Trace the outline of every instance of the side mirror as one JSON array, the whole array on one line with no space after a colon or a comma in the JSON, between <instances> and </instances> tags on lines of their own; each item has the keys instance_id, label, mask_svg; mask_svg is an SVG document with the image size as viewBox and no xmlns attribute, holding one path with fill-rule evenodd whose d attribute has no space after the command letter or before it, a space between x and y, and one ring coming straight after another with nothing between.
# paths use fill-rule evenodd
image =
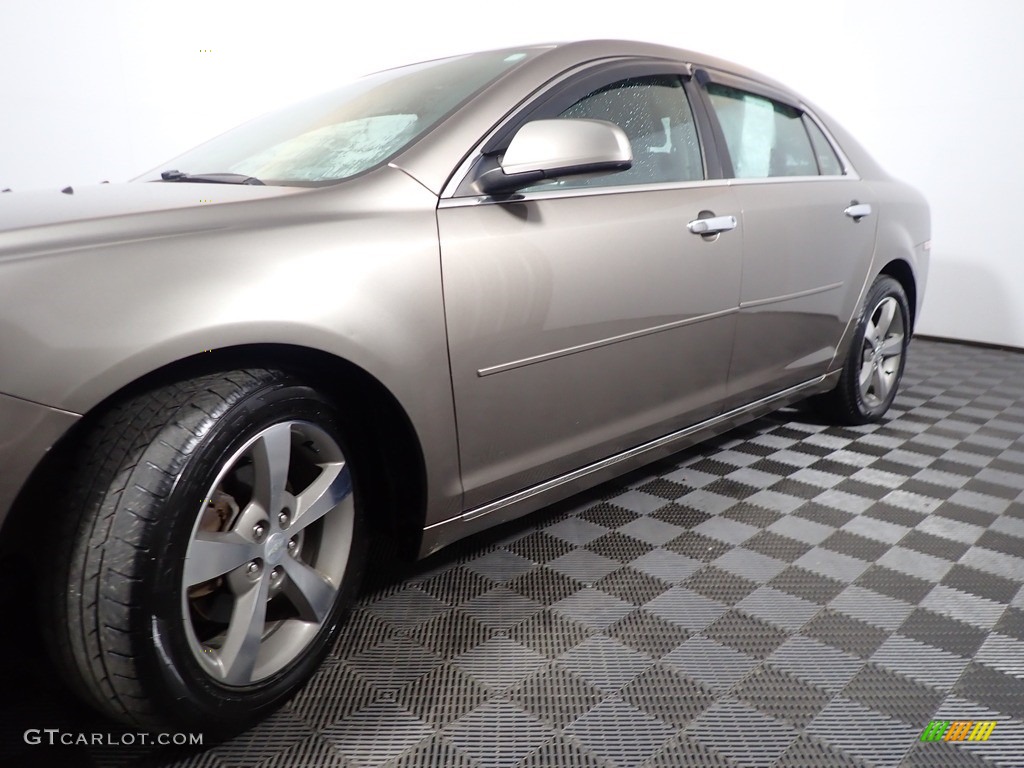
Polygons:
<instances>
[{"instance_id":1,"label":"side mirror","mask_svg":"<svg viewBox=\"0 0 1024 768\"><path fill-rule=\"evenodd\" d=\"M483 173L477 180L477 187L484 194L508 193L543 180L583 174L604 173L630 169L633 157L629 140L621 128L611 122L599 120L558 118L531 121L522 126L514 136L498 166Z\"/></svg>"}]
</instances>

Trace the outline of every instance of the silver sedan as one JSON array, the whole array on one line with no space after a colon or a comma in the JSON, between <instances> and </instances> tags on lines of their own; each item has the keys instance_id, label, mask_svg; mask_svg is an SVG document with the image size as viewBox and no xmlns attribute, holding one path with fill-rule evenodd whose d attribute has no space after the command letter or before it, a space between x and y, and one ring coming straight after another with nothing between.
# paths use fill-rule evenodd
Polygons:
<instances>
[{"instance_id":1,"label":"silver sedan","mask_svg":"<svg viewBox=\"0 0 1024 768\"><path fill-rule=\"evenodd\" d=\"M0 196L0 546L40 565L39 597L53 662L78 694L113 718L141 727L231 732L264 717L304 684L336 639L366 563L367 540L386 529L422 556L480 529L517 517L800 399L846 424L881 420L895 397L927 274L929 210L919 193L891 177L832 119L780 84L723 61L668 47L605 41L493 51L391 69L242 126L128 183Z\"/></svg>"}]
</instances>

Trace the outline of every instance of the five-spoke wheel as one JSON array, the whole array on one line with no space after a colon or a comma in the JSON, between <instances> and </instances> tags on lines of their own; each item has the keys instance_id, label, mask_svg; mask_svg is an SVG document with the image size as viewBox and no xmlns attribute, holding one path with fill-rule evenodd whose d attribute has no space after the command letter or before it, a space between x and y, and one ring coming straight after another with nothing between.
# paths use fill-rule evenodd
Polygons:
<instances>
[{"instance_id":1,"label":"five-spoke wheel","mask_svg":"<svg viewBox=\"0 0 1024 768\"><path fill-rule=\"evenodd\" d=\"M325 431L312 424L292 421L275 424L262 430L225 463L202 502L186 553L182 589L182 604L191 650L209 674L227 685L244 686L266 678L294 660L312 640L329 615L345 571L352 538L354 513L351 477L339 446Z\"/></svg>"},{"instance_id":2,"label":"five-spoke wheel","mask_svg":"<svg viewBox=\"0 0 1024 768\"><path fill-rule=\"evenodd\" d=\"M905 343L905 329L903 316L898 300L893 296L885 296L869 314L863 337L861 367L858 381L861 395L865 404L873 409L885 403L898 380L902 369L902 361Z\"/></svg>"},{"instance_id":3,"label":"five-spoke wheel","mask_svg":"<svg viewBox=\"0 0 1024 768\"><path fill-rule=\"evenodd\" d=\"M868 291L837 385L833 390L814 399L814 403L829 417L843 423L862 424L880 420L888 410L896 395L903 372L911 327L908 300L900 283L888 275L882 275L877 278Z\"/></svg>"},{"instance_id":4,"label":"five-spoke wheel","mask_svg":"<svg viewBox=\"0 0 1024 768\"><path fill-rule=\"evenodd\" d=\"M61 564L51 572L47 600L49 644L65 678L80 695L122 721L148 728L194 728L212 734L232 733L268 715L311 676L334 640L360 580L366 545L358 477L350 462L349 421L333 401L284 373L262 370L241 370L212 374L140 393L98 414L84 439L51 561Z\"/></svg>"}]
</instances>

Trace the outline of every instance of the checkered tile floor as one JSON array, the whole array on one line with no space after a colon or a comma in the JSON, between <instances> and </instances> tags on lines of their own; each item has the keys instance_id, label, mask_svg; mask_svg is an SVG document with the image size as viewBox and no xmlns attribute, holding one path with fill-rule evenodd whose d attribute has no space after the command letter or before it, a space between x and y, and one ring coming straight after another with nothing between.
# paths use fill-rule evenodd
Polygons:
<instances>
[{"instance_id":1,"label":"checkered tile floor","mask_svg":"<svg viewBox=\"0 0 1024 768\"><path fill-rule=\"evenodd\" d=\"M798 411L783 411L576 499L479 537L412 567L392 564L368 585L341 643L308 688L268 722L237 739L194 754L148 753L123 747L91 751L96 765L169 764L180 766L437 766L499 768L518 766L923 766L1024 765L1024 354L919 340L912 345L903 387L887 423L861 428L831 428ZM931 719L999 721L988 742L922 743L918 737ZM83 715L61 703L65 727ZM45 700L28 709L39 721Z\"/></svg>"}]
</instances>

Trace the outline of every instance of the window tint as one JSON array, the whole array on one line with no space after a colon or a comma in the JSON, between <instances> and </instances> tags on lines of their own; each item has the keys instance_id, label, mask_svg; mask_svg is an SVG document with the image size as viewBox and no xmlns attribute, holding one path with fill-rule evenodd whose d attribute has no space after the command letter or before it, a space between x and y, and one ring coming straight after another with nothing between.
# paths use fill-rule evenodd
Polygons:
<instances>
[{"instance_id":1,"label":"window tint","mask_svg":"<svg viewBox=\"0 0 1024 768\"><path fill-rule=\"evenodd\" d=\"M717 84L709 84L708 89L710 100L723 131L736 178L766 178L770 177L818 175L818 166L800 111L760 96Z\"/></svg>"},{"instance_id":2,"label":"window tint","mask_svg":"<svg viewBox=\"0 0 1024 768\"><path fill-rule=\"evenodd\" d=\"M680 78L673 76L651 76L622 80L593 91L562 112L560 117L596 119L610 121L621 127L629 139L633 154L633 165L629 170L593 177L569 178L544 187L568 188L703 180L703 164L692 114Z\"/></svg>"},{"instance_id":3,"label":"window tint","mask_svg":"<svg viewBox=\"0 0 1024 768\"><path fill-rule=\"evenodd\" d=\"M809 118L805 115L803 119L811 140L821 175L843 175L842 165L838 157L819 127Z\"/></svg>"}]
</instances>

